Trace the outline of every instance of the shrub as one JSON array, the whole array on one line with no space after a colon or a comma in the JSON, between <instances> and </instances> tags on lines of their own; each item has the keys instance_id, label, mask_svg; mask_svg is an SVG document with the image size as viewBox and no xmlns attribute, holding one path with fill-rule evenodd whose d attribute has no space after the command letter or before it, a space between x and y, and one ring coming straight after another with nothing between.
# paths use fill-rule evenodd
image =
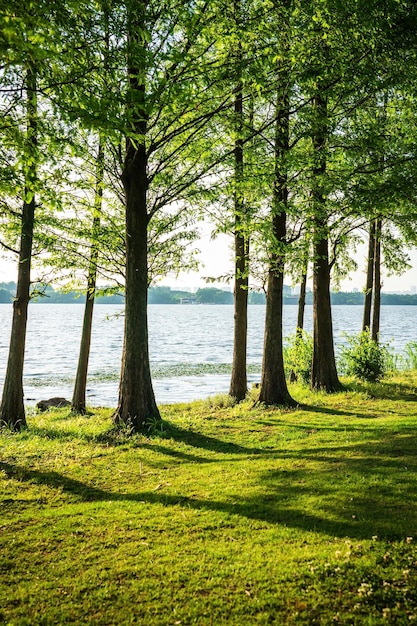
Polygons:
<instances>
[{"instance_id":1,"label":"shrub","mask_svg":"<svg viewBox=\"0 0 417 626\"><path fill-rule=\"evenodd\" d=\"M287 338L287 342L284 348L284 360L287 376L291 376L303 383L310 383L311 375L313 352L313 337L305 331L301 331Z\"/></svg>"},{"instance_id":2,"label":"shrub","mask_svg":"<svg viewBox=\"0 0 417 626\"><path fill-rule=\"evenodd\" d=\"M340 357L340 367L343 373L347 375L351 375L360 380L370 382L376 382L383 378L389 369L390 365L393 361L387 346L380 344L370 337L369 329L356 336L347 337L348 345L341 348Z\"/></svg>"}]
</instances>

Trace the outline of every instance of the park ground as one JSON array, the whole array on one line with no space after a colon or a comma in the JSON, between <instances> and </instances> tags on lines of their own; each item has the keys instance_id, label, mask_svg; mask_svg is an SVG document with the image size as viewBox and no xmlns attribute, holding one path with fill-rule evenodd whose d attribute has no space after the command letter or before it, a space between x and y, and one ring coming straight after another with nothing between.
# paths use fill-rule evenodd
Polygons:
<instances>
[{"instance_id":1,"label":"park ground","mask_svg":"<svg viewBox=\"0 0 417 626\"><path fill-rule=\"evenodd\" d=\"M28 415L29 430L16 434L0 432L0 623L9 625L106 624L186 625L319 624L417 624L417 372L389 376L380 384L368 385L346 381L346 391L332 395L316 394L297 384L290 388L300 407L291 411L255 405L253 398L234 407L224 395L200 402L161 407L163 424L150 423L146 436L112 429L111 409L95 409L87 416L75 417L66 409Z\"/></svg>"}]
</instances>

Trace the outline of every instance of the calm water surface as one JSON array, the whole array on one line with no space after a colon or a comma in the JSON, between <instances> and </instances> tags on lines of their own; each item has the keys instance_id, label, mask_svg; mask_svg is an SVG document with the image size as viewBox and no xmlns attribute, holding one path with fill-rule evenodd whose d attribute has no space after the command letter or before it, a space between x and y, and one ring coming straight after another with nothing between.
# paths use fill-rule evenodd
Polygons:
<instances>
[{"instance_id":1,"label":"calm water surface","mask_svg":"<svg viewBox=\"0 0 417 626\"><path fill-rule=\"evenodd\" d=\"M158 403L188 401L226 392L229 386L233 343L233 305L150 305L149 310L150 355L155 394ZM26 404L31 405L42 399L57 395L71 399L77 363L84 306L80 304L32 304L29 311L24 378ZM101 305L95 307L87 399L90 405L115 406L117 402L123 331L123 307L119 305ZM389 343L396 352L401 352L407 342L417 340L417 306L383 306L381 318L381 341ZM259 381L262 353L265 305L249 306L248 354L249 382ZM362 306L333 306L334 333L336 348L345 342L344 333L354 334L360 331L362 318ZM12 310L11 305L0 305L0 383L2 388L7 358ZM284 337L293 334L296 322L297 306L286 305L284 309ZM312 331L312 306L306 308L306 330Z\"/></svg>"}]
</instances>

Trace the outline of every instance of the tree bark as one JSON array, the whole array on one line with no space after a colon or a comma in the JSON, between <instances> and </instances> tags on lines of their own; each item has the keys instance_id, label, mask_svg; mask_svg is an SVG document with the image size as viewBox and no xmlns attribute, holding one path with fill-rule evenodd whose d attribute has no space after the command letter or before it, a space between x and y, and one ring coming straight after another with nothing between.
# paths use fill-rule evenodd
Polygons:
<instances>
[{"instance_id":1,"label":"tree bark","mask_svg":"<svg viewBox=\"0 0 417 626\"><path fill-rule=\"evenodd\" d=\"M313 356L311 385L313 389L322 389L328 392L333 392L342 388L337 373L335 358L330 293L330 269L328 247L328 229L325 194L323 188L323 181L326 171L327 111L327 98L319 92L313 100L313 104L315 115L315 125L312 138L314 156L312 197L313 207L313 240L314 254L313 277Z\"/></svg>"},{"instance_id":2,"label":"tree bark","mask_svg":"<svg viewBox=\"0 0 417 626\"><path fill-rule=\"evenodd\" d=\"M368 255L367 264L367 273L365 290L364 309L362 328L362 332L370 329L371 323L371 315L374 279L374 260L375 238L375 220L370 221L369 234Z\"/></svg>"},{"instance_id":3,"label":"tree bark","mask_svg":"<svg viewBox=\"0 0 417 626\"><path fill-rule=\"evenodd\" d=\"M373 340L379 342L380 320L381 292L381 243L382 221L380 217L376 221L374 243L374 293L373 304L372 325L371 336Z\"/></svg>"},{"instance_id":4,"label":"tree bark","mask_svg":"<svg viewBox=\"0 0 417 626\"><path fill-rule=\"evenodd\" d=\"M247 391L247 344L248 292L248 267L249 243L245 228L245 205L243 187L244 154L243 141L243 99L242 70L242 51L240 39L240 32L238 32L239 41L237 45L236 60L236 85L234 103L235 126L236 134L234 153L234 183L235 249L234 317L234 343L231 380L229 394L239 402L245 399ZM241 0L234 0L234 6L235 20L237 29L240 29Z\"/></svg>"},{"instance_id":5,"label":"tree bark","mask_svg":"<svg viewBox=\"0 0 417 626\"><path fill-rule=\"evenodd\" d=\"M6 426L13 430L20 430L27 427L24 404L23 376L28 308L30 297L32 247L35 213L35 191L37 172L37 86L36 67L30 64L27 71L26 84L27 116L27 129L25 163L25 181L24 198L21 221L21 237L16 296L13 303L13 313L11 335L8 359L0 411L0 425Z\"/></svg>"},{"instance_id":6,"label":"tree bark","mask_svg":"<svg viewBox=\"0 0 417 626\"><path fill-rule=\"evenodd\" d=\"M98 253L96 238L100 226L102 206L104 170L104 150L102 138L100 136L97 156L96 177L96 184L94 210L92 229L92 243L87 282L87 289L79 356L78 364L74 388L71 408L74 413L86 414L86 391L89 359L91 343L91 338L96 285Z\"/></svg>"},{"instance_id":7,"label":"tree bark","mask_svg":"<svg viewBox=\"0 0 417 626\"><path fill-rule=\"evenodd\" d=\"M141 431L149 419L161 419L156 403L151 379L148 342L147 292L148 284L147 230L149 219L147 208L147 156L146 149L147 115L145 82L146 78L145 24L146 2L142 0L136 4L129 14L129 59L128 72L130 92L128 103L128 115L131 121L134 138L128 137L126 141L126 152L122 176L122 180L126 196L126 263L124 346L120 381L118 406L114 415L115 422L128 424L134 431Z\"/></svg>"},{"instance_id":8,"label":"tree bark","mask_svg":"<svg viewBox=\"0 0 417 626\"><path fill-rule=\"evenodd\" d=\"M284 259L282 254L282 258L275 257L276 267L269 270L266 304L266 313L263 358L261 385L259 401L268 405L274 405L295 406L295 402L289 393L286 382L283 355L282 321L283 287L283 279ZM286 213L274 217L274 230L278 237L281 230L281 237L285 230Z\"/></svg>"},{"instance_id":9,"label":"tree bark","mask_svg":"<svg viewBox=\"0 0 417 626\"><path fill-rule=\"evenodd\" d=\"M296 332L296 337L302 338L303 334L304 324L305 304L306 300L307 275L308 269L308 260L307 260L301 279L300 287L300 291L298 303L297 319ZM290 371L289 378L290 382L296 382L298 378L296 373L293 369Z\"/></svg>"},{"instance_id":10,"label":"tree bark","mask_svg":"<svg viewBox=\"0 0 417 626\"><path fill-rule=\"evenodd\" d=\"M243 235L239 235L237 231L235 234L235 277L234 300L234 341L232 370L229 394L237 400L240 401L246 397L247 389L247 330L248 308L248 271L247 267L248 249L248 245L247 238Z\"/></svg>"},{"instance_id":11,"label":"tree bark","mask_svg":"<svg viewBox=\"0 0 417 626\"><path fill-rule=\"evenodd\" d=\"M285 76L285 72L277 71L281 81L277 94L274 157L275 163L272 214L272 230L274 246L269 268L266 304L266 313L263 358L261 384L259 401L268 405L277 405L292 406L296 404L288 391L284 368L282 327L283 309L283 290L286 243L286 224L288 201L288 186L287 163L289 147L289 77Z\"/></svg>"},{"instance_id":12,"label":"tree bark","mask_svg":"<svg viewBox=\"0 0 417 626\"><path fill-rule=\"evenodd\" d=\"M335 360L330 295L330 273L328 257L328 239L319 234L319 239L315 245L315 254L313 280L313 348L312 379L312 389L322 389L330 393L341 389L342 386L338 378ZM322 224L320 222L315 226L321 231Z\"/></svg>"},{"instance_id":13,"label":"tree bark","mask_svg":"<svg viewBox=\"0 0 417 626\"><path fill-rule=\"evenodd\" d=\"M307 282L308 268L308 260L304 268L302 276L300 286L300 291L298 303L297 321L296 334L301 337L304 327L304 317L305 313L306 293Z\"/></svg>"}]
</instances>

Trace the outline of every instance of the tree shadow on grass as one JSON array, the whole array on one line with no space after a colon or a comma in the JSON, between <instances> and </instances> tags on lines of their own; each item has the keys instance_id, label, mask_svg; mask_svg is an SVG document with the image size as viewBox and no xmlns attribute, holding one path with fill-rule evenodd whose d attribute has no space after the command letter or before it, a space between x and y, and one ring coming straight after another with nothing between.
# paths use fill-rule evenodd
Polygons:
<instances>
[{"instance_id":1,"label":"tree shadow on grass","mask_svg":"<svg viewBox=\"0 0 417 626\"><path fill-rule=\"evenodd\" d=\"M78 497L82 501L96 501L112 499L110 493L80 481L68 477L56 471L47 471L35 470L6 462L0 461L0 471L4 472L8 478L47 486L56 489L61 489L65 492Z\"/></svg>"},{"instance_id":2,"label":"tree shadow on grass","mask_svg":"<svg viewBox=\"0 0 417 626\"><path fill-rule=\"evenodd\" d=\"M222 454L255 455L264 454L265 450L261 448L255 448L243 446L230 441L226 441L197 432L193 430L188 430L177 426L169 422L166 422L167 429L161 436L161 438L183 443L192 447L206 450Z\"/></svg>"},{"instance_id":3,"label":"tree shadow on grass","mask_svg":"<svg viewBox=\"0 0 417 626\"><path fill-rule=\"evenodd\" d=\"M345 383L346 390L359 392L367 394L372 398L416 402L417 400L416 386L403 383L392 382L388 380L383 380L376 383L369 383L357 381Z\"/></svg>"},{"instance_id":4,"label":"tree shadow on grass","mask_svg":"<svg viewBox=\"0 0 417 626\"><path fill-rule=\"evenodd\" d=\"M156 464L165 466L164 457L170 457L171 459L193 463L205 464L210 463L219 463L219 458L212 456L210 457L193 454L167 446L161 445L153 439L149 442L144 442L140 444L141 449L146 449L163 455L161 462ZM155 465L153 462L152 465Z\"/></svg>"},{"instance_id":5,"label":"tree shadow on grass","mask_svg":"<svg viewBox=\"0 0 417 626\"><path fill-rule=\"evenodd\" d=\"M318 406L314 405L302 404L298 406L303 412L310 413L321 413L326 415L330 415L360 418L362 417L365 418L374 419L380 417L380 414L367 412L363 414L357 411L351 411L336 409L329 407Z\"/></svg>"},{"instance_id":6,"label":"tree shadow on grass","mask_svg":"<svg viewBox=\"0 0 417 626\"><path fill-rule=\"evenodd\" d=\"M113 425L106 431L99 435L95 434L91 435L84 433L80 433L79 429L64 431L60 429L55 429L51 426L31 426L31 433L40 437L53 440L67 440L78 439L87 443L103 444L117 447L124 446L141 448L145 447L178 457L188 458L192 461L199 461L208 462L209 458L190 455L176 450L172 450L158 442L165 442L174 441L178 443L183 443L193 448L223 454L254 455L265 454L265 449L253 447L248 447L201 433L194 430L179 427L168 421L163 421L161 430L154 435L149 432L139 433L126 433L118 426Z\"/></svg>"},{"instance_id":7,"label":"tree shadow on grass","mask_svg":"<svg viewBox=\"0 0 417 626\"><path fill-rule=\"evenodd\" d=\"M279 467L253 469L257 479L255 492L248 493L237 483L234 490L229 488L223 499L202 498L185 493L177 494L162 490L125 493L108 491L65 476L59 472L34 470L0 461L0 468L11 478L49 486L75 498L75 502L115 502L146 503L169 507L181 507L198 511L211 511L236 517L236 525L243 518L273 525L280 525L300 531L320 533L334 537L364 540L376 536L391 540L417 535L417 504L415 500L417 489L417 462L414 455L415 437L409 435L384 446L379 442L333 448L304 450L302 457L294 452L293 457L284 451L279 452L287 463ZM348 456L353 450L357 456Z\"/></svg>"},{"instance_id":8,"label":"tree shadow on grass","mask_svg":"<svg viewBox=\"0 0 417 626\"><path fill-rule=\"evenodd\" d=\"M50 427L31 427L31 433L38 436L52 440L80 439L86 442L116 446L143 447L158 449L154 441L167 441L171 440L183 443L191 447L222 454L255 455L265 453L264 449L247 447L228 441L213 437L191 430L183 429L167 421L163 421L164 429L159 433L151 436L146 433L124 434L120 428L112 426L109 430L99 435L79 434L79 431L64 431ZM172 451L173 455L179 456L183 453ZM161 451L167 453L167 448L163 450L161 445ZM202 457L197 457L205 461L209 460Z\"/></svg>"}]
</instances>

